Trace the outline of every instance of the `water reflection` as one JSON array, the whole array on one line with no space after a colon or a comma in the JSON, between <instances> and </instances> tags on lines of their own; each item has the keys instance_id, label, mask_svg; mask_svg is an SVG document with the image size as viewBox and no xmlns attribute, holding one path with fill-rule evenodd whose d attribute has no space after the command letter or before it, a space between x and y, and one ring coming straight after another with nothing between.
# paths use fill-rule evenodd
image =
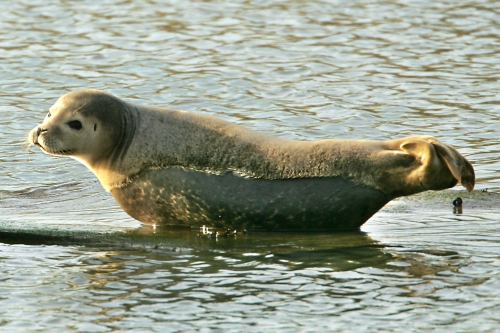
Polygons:
<instances>
[{"instance_id":1,"label":"water reflection","mask_svg":"<svg viewBox=\"0 0 500 333\"><path fill-rule=\"evenodd\" d=\"M149 226L121 233L94 235L90 239L88 231L75 229L72 233L58 229L42 229L27 231L0 231L0 242L7 244L53 245L53 244L98 246L102 248L147 250L153 252L190 253L194 252L205 253L210 256L214 253L223 253L237 261L245 260L251 258L269 263L273 263L293 267L329 267L336 270L346 270L366 266L383 267L392 256L383 251L384 247L365 233L361 232L335 233L299 233L251 232L228 237L210 238L197 230L171 229L156 229L153 234Z\"/></svg>"},{"instance_id":2,"label":"water reflection","mask_svg":"<svg viewBox=\"0 0 500 333\"><path fill-rule=\"evenodd\" d=\"M255 327L255 331L289 328L293 330L315 331L335 327L341 330L349 329L354 321L367 330L379 320L388 321L390 330L401 331L396 324L402 320L407 324L426 330L438 325L454 327L471 327L480 321L483 328L493 328L496 322L486 316L499 308L493 300L498 296L498 260L479 251L467 253L467 244L456 250L442 250L439 242L428 238L427 244L403 245L409 239L414 239L405 229L404 222L390 230L401 243L386 240L385 245L363 233L350 233L341 235L251 234L243 238L214 240L200 239L195 232L165 232L157 236L156 243L191 239L193 249L173 251L160 246L127 248L115 245L106 249L50 246L1 245L2 293L0 304L5 328L45 329L71 326L83 330L131 329L145 331L161 330L168 321L177 330L197 330L205 328L237 330ZM34 314L30 321L19 320L16 313L23 310ZM142 238L135 238L136 245Z\"/></svg>"}]
</instances>

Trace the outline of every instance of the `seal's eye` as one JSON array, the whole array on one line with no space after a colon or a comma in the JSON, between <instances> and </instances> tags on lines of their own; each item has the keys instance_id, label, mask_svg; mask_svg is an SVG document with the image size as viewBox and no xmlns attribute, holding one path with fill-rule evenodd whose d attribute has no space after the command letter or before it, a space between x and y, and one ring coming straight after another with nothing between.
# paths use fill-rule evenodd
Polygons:
<instances>
[{"instance_id":1,"label":"seal's eye","mask_svg":"<svg viewBox=\"0 0 500 333\"><path fill-rule=\"evenodd\" d=\"M81 122L77 120L74 120L67 123L67 125L71 128L77 130L81 130L82 128L83 127Z\"/></svg>"},{"instance_id":2,"label":"seal's eye","mask_svg":"<svg viewBox=\"0 0 500 333\"><path fill-rule=\"evenodd\" d=\"M51 117L51 113L49 112L48 111L47 117Z\"/></svg>"}]
</instances>

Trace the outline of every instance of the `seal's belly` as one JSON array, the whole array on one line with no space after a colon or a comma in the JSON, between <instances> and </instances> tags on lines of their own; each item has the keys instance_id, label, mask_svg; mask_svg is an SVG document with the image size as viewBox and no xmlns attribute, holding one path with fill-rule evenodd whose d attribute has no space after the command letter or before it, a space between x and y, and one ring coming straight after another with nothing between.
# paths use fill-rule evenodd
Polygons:
<instances>
[{"instance_id":1,"label":"seal's belly","mask_svg":"<svg viewBox=\"0 0 500 333\"><path fill-rule=\"evenodd\" d=\"M390 200L383 192L369 187L358 185L352 182L338 177L328 178L309 178L278 180L271 180L244 178L229 172L222 175L218 175L179 168L168 168L148 171L125 186L110 191L124 210L130 215L143 223L152 224L190 227L204 225L217 227L241 229L292 230L350 230L357 229L369 218Z\"/></svg>"}]
</instances>

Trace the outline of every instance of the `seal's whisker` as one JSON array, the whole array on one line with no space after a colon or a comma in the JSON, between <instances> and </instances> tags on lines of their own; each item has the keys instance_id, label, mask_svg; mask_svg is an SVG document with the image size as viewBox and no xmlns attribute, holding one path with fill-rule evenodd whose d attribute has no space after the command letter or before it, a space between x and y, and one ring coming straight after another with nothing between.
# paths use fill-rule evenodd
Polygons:
<instances>
[{"instance_id":1,"label":"seal's whisker","mask_svg":"<svg viewBox=\"0 0 500 333\"><path fill-rule=\"evenodd\" d=\"M25 137L25 139L23 143L21 145L24 147L25 153L27 156L28 162L31 162L30 155L30 149L32 145L32 144L29 138L31 132L29 132Z\"/></svg>"}]
</instances>

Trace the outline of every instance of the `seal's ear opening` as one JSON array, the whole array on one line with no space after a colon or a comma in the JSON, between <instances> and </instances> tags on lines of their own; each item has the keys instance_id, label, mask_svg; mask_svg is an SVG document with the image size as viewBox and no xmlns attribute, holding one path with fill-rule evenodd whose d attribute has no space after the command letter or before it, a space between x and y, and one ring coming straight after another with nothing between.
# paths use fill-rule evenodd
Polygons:
<instances>
[{"instance_id":1,"label":"seal's ear opening","mask_svg":"<svg viewBox=\"0 0 500 333\"><path fill-rule=\"evenodd\" d=\"M438 154L444 161L447 164L448 168L454 177L461 182L464 187L465 187L469 193L473 190L475 183L475 173L473 168L470 162L463 157L453 148L449 146L440 143L436 141L432 141L432 144Z\"/></svg>"}]
</instances>

